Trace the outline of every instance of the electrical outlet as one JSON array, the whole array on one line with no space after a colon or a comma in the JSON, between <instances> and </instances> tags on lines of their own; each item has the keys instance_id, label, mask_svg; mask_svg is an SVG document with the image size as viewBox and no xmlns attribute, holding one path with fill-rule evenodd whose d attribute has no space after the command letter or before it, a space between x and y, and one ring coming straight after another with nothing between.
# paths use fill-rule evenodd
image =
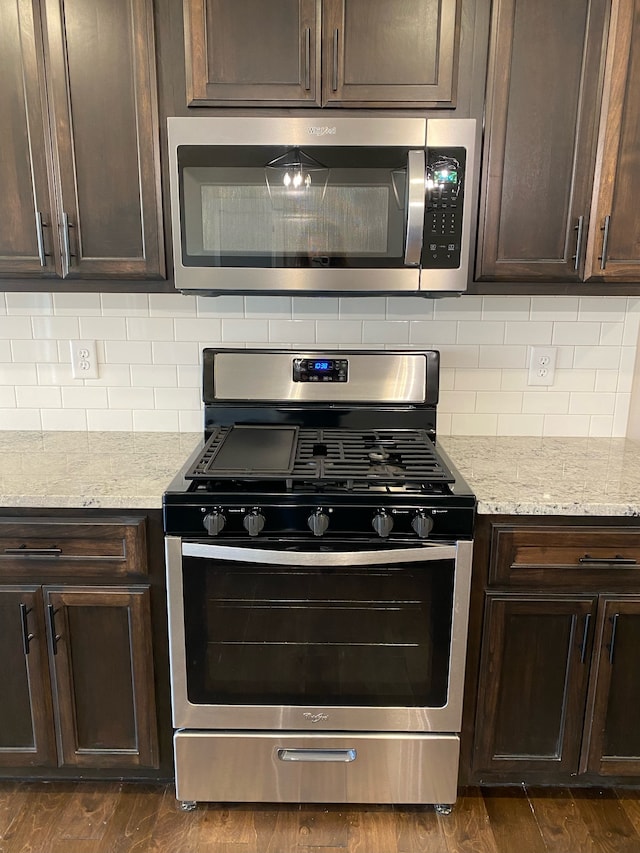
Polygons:
<instances>
[{"instance_id":1,"label":"electrical outlet","mask_svg":"<svg viewBox=\"0 0 640 853\"><path fill-rule=\"evenodd\" d=\"M555 347L531 347L530 352L528 385L548 386L553 385L555 376L556 356L557 351Z\"/></svg>"},{"instance_id":2,"label":"electrical outlet","mask_svg":"<svg viewBox=\"0 0 640 853\"><path fill-rule=\"evenodd\" d=\"M72 340L70 342L72 373L74 379L93 379L98 378L98 369L96 347L96 341L86 341Z\"/></svg>"}]
</instances>

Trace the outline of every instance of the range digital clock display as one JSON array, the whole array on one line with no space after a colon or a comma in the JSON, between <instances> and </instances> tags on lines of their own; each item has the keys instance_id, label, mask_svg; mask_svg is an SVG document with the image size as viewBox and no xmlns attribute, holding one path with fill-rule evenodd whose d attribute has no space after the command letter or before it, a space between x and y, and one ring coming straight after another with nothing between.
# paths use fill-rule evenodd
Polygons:
<instances>
[{"instance_id":1,"label":"range digital clock display","mask_svg":"<svg viewBox=\"0 0 640 853\"><path fill-rule=\"evenodd\" d=\"M348 359L327 359L317 358L313 359L293 358L293 382L348 382Z\"/></svg>"}]
</instances>

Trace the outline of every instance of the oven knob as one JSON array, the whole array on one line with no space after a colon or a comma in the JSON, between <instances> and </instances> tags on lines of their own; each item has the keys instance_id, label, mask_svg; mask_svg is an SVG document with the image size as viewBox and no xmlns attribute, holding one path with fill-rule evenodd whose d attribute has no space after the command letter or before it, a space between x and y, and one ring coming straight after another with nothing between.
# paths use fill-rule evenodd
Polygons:
<instances>
[{"instance_id":1,"label":"oven knob","mask_svg":"<svg viewBox=\"0 0 640 853\"><path fill-rule=\"evenodd\" d=\"M259 510L253 510L245 516L243 520L243 524L250 536L257 536L263 529L265 522L265 518Z\"/></svg>"},{"instance_id":2,"label":"oven knob","mask_svg":"<svg viewBox=\"0 0 640 853\"><path fill-rule=\"evenodd\" d=\"M427 538L434 525L433 519L424 512L420 511L414 517L411 523L413 529L420 538Z\"/></svg>"},{"instance_id":3,"label":"oven knob","mask_svg":"<svg viewBox=\"0 0 640 853\"><path fill-rule=\"evenodd\" d=\"M382 510L375 515L372 521L372 525L377 534L381 537L387 537L390 533L393 527L394 522L393 519L386 511Z\"/></svg>"},{"instance_id":4,"label":"oven knob","mask_svg":"<svg viewBox=\"0 0 640 853\"><path fill-rule=\"evenodd\" d=\"M208 534L212 536L215 536L219 534L225 526L226 520L222 512L216 510L206 514L203 518L203 524Z\"/></svg>"},{"instance_id":5,"label":"oven knob","mask_svg":"<svg viewBox=\"0 0 640 853\"><path fill-rule=\"evenodd\" d=\"M315 536L323 536L329 525L329 516L320 510L315 510L309 517L307 521L309 527Z\"/></svg>"}]
</instances>

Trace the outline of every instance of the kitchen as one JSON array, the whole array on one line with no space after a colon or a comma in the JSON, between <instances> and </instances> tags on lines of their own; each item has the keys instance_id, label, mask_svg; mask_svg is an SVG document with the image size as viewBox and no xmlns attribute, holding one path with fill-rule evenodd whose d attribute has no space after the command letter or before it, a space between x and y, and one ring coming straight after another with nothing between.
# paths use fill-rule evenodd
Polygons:
<instances>
[{"instance_id":1,"label":"kitchen","mask_svg":"<svg viewBox=\"0 0 640 853\"><path fill-rule=\"evenodd\" d=\"M559 283L547 264L541 283L524 283L517 275L497 282L479 281L461 298L290 296L230 295L213 298L168 293L172 286L136 283L99 285L104 271L75 272L66 280L26 288L18 278L9 279L3 305L3 424L6 430L46 431L47 449L56 448L48 432L80 431L88 433L133 431L132 456L143 453L141 432L194 434L202 430L199 359L203 347L216 344L257 348L437 348L442 358L437 432L459 466L466 437L485 436L466 471L486 514L536 513L541 500L564 518L576 515L576 505L601 507L591 514L633 516L633 485L622 478L617 494L605 469L606 494L603 498L580 471L579 485L568 482L556 496L539 468L516 470L505 489L484 491L474 466L502 445L509 456L550 452L544 438L577 437L580 455L598 447L598 465L610 460L614 471L630 475L628 457L617 455L636 410L633 381L637 339L638 304L631 285L575 284ZM47 494L59 495L58 507L105 507L124 510L157 508L157 496L190 450L183 444L174 457L154 461L150 473L163 483L145 491L142 505L131 495L100 503L101 490L115 485L108 440L103 439L99 472L103 485L98 488L88 460L72 494L86 502L74 504L50 459L33 478L21 459L22 485L4 488L15 509L21 496L40 496L32 508L51 507ZM182 12L179 4L157 3L156 31L161 115L188 114L180 79ZM461 73L474 61L485 63L489 10L479 3L470 24L470 3L461 6L467 51L458 57ZM73 380L70 375L69 340L97 341L98 379ZM547 386L529 385L529 347L553 347L556 358L554 384ZM457 91L459 109L480 118L483 80L462 74ZM151 587L154 596L162 583L153 567ZM583 248L595 242L584 237L579 265L587 265ZM590 600L606 592L594 580ZM533 475L544 488L541 495L530 488ZM554 471L571 465L550 457ZM156 632L162 632L156 609L151 608ZM161 690L156 703L166 711L166 699ZM7 459L7 479L18 464ZM71 224L70 256L77 251ZM570 256L578 243L564 241ZM555 581L553 596L564 590L560 581ZM149 534L149 548L158 546L155 538ZM589 645L595 642L593 630L587 632ZM621 585L620 595L634 590ZM147 451L154 446L146 435ZM168 456L167 444L158 452Z\"/></svg>"}]
</instances>

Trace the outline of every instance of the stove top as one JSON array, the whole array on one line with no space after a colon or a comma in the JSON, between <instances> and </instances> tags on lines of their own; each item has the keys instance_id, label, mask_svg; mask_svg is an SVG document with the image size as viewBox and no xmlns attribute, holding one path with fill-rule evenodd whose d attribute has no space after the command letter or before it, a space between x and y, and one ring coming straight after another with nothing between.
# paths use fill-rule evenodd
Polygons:
<instances>
[{"instance_id":1,"label":"stove top","mask_svg":"<svg viewBox=\"0 0 640 853\"><path fill-rule=\"evenodd\" d=\"M437 352L369 352L311 353L204 350L205 433L204 438L163 495L165 532L192 537L258 537L260 541L296 537L366 539L376 538L429 539L472 538L476 497L436 441L436 406L438 394L439 360Z\"/></svg>"}]
</instances>

